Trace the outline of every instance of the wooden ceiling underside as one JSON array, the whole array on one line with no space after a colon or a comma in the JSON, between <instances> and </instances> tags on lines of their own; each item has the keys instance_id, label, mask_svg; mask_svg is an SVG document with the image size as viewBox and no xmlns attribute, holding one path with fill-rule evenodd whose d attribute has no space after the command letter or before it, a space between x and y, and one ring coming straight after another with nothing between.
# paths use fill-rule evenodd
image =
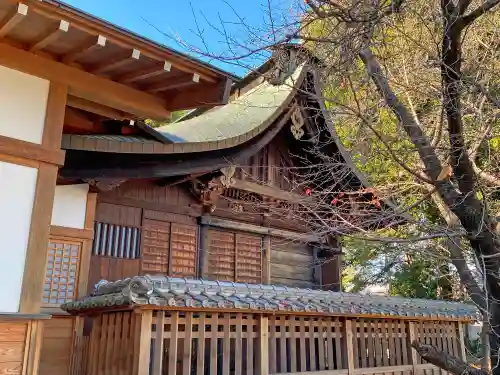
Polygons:
<instances>
[{"instance_id":1,"label":"wooden ceiling underside","mask_svg":"<svg viewBox=\"0 0 500 375\"><path fill-rule=\"evenodd\" d=\"M0 43L5 46L0 55L8 54L10 46L57 64L48 64L48 68L58 69L62 65L77 70L76 79L84 72L114 83L113 87L139 93L142 98L153 98L165 104L165 112L157 111L156 118L178 109L199 107L202 103L213 105L222 104L225 89L229 81L228 77L202 64L178 54L176 52L124 32L104 22L48 2L37 0L29 0L24 3L8 0L0 0ZM122 110L121 117L130 118L144 117L142 113L128 113ZM18 54L18 60L29 55Z\"/></svg>"}]
</instances>

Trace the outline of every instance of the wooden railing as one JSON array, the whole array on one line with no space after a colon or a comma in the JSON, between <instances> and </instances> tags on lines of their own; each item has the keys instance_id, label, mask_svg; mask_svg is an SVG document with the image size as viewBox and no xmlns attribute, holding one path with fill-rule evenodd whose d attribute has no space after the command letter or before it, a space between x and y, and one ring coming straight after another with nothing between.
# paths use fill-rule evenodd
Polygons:
<instances>
[{"instance_id":1,"label":"wooden railing","mask_svg":"<svg viewBox=\"0 0 500 375\"><path fill-rule=\"evenodd\" d=\"M94 318L90 348L84 339L79 341L80 349L75 351L83 357L73 361L73 375L97 375L101 373L139 375L250 375L289 374L304 373L328 375L370 375L374 374L395 375L442 375L441 370L429 364L424 363L410 347L410 342L415 339L423 343L431 344L461 358L464 354L461 323L450 321L430 321L414 322L407 320L373 319L295 315L275 315L267 316L249 313L156 311L148 310L140 313L126 312L107 313Z\"/></svg>"}]
</instances>

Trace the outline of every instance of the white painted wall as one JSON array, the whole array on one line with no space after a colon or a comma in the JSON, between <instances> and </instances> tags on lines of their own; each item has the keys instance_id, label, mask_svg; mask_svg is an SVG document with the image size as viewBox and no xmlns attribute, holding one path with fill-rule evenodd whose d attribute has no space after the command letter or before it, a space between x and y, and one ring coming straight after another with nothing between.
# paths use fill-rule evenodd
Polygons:
<instances>
[{"instance_id":1,"label":"white painted wall","mask_svg":"<svg viewBox=\"0 0 500 375\"><path fill-rule=\"evenodd\" d=\"M80 229L84 229L86 211L87 197L89 188L88 184L81 184L77 185L72 185L56 186L55 194L51 225Z\"/></svg>"},{"instance_id":2,"label":"white painted wall","mask_svg":"<svg viewBox=\"0 0 500 375\"><path fill-rule=\"evenodd\" d=\"M18 312L20 298L31 219L38 169L4 162L0 162L0 281L0 312Z\"/></svg>"},{"instance_id":3,"label":"white painted wall","mask_svg":"<svg viewBox=\"0 0 500 375\"><path fill-rule=\"evenodd\" d=\"M1 66L0 67L0 135L34 143L41 144L48 96L49 88L49 81L14 70Z\"/></svg>"}]
</instances>

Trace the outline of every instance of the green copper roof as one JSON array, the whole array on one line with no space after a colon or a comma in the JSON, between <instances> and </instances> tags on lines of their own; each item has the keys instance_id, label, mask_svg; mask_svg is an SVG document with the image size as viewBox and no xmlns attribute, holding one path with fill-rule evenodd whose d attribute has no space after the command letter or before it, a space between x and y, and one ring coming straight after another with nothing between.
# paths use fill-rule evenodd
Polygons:
<instances>
[{"instance_id":1,"label":"green copper roof","mask_svg":"<svg viewBox=\"0 0 500 375\"><path fill-rule=\"evenodd\" d=\"M332 315L349 315L353 316L368 315L380 315L396 317L437 318L460 320L469 320L477 318L478 310L472 305L451 302L343 293L269 285L249 284L164 277L160 276L139 276L114 282L100 282L91 296L62 305L63 310L73 313L91 309L149 305L196 308L201 310L209 308L254 311L290 313L302 312L317 313Z\"/></svg>"}]
</instances>

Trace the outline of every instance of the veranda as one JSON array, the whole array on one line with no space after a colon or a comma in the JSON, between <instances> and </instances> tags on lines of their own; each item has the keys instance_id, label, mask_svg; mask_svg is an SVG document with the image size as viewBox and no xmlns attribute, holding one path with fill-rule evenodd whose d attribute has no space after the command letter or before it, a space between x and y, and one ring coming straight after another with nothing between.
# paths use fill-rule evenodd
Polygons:
<instances>
[{"instance_id":1,"label":"veranda","mask_svg":"<svg viewBox=\"0 0 500 375\"><path fill-rule=\"evenodd\" d=\"M89 374L152 375L278 374L306 372L325 375L404 374L438 375L442 371L422 361L409 345L414 340L433 345L458 357L465 357L463 324L474 318L475 311L472 306L454 303L364 296L262 285L253 285L161 278L138 277L104 285L93 296L65 305L65 309L76 314L87 314L93 322L90 336L79 341L80 348L72 366L73 375Z\"/></svg>"}]
</instances>

